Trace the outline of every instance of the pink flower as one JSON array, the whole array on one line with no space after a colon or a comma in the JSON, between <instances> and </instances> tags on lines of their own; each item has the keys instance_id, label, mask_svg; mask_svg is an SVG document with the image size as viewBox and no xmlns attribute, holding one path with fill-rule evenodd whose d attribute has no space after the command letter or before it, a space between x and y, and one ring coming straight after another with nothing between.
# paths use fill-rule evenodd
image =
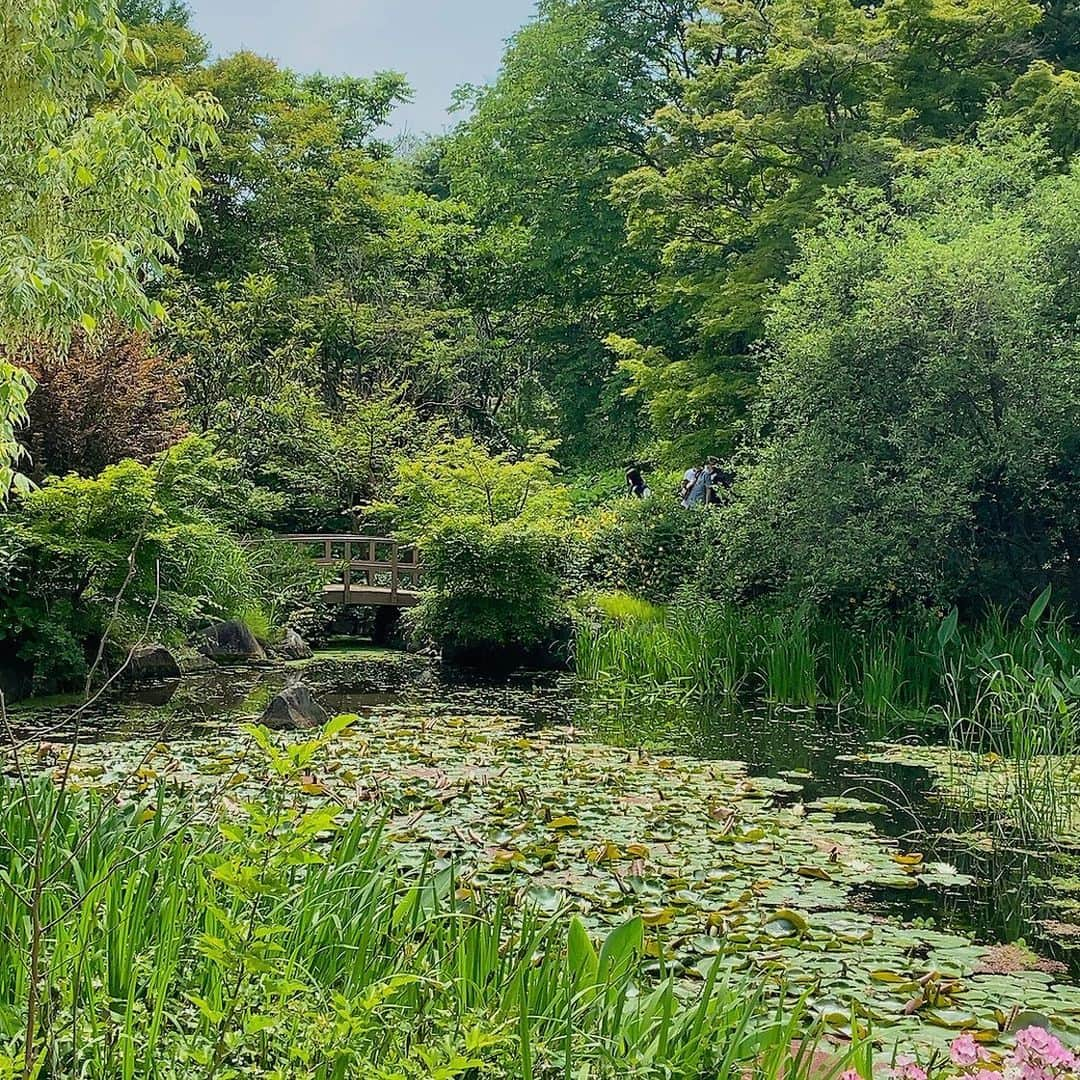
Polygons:
<instances>
[{"instance_id":1,"label":"pink flower","mask_svg":"<svg viewBox=\"0 0 1080 1080\"><path fill-rule=\"evenodd\" d=\"M840 1074L839 1080L862 1080L862 1078L858 1071L854 1069L849 1069Z\"/></svg>"},{"instance_id":2,"label":"pink flower","mask_svg":"<svg viewBox=\"0 0 1080 1080\"><path fill-rule=\"evenodd\" d=\"M1010 1064L1017 1066L1023 1080L1045 1080L1060 1072L1076 1071L1080 1066L1080 1060L1052 1034L1044 1028L1033 1025L1017 1033L1016 1044Z\"/></svg>"},{"instance_id":3,"label":"pink flower","mask_svg":"<svg viewBox=\"0 0 1080 1080\"><path fill-rule=\"evenodd\" d=\"M896 1080L927 1080L927 1072L917 1064L914 1058L907 1056L898 1056L895 1066L891 1071L891 1076Z\"/></svg>"},{"instance_id":4,"label":"pink flower","mask_svg":"<svg viewBox=\"0 0 1080 1080\"><path fill-rule=\"evenodd\" d=\"M977 1043L971 1034L965 1033L955 1038L950 1047L950 1057L953 1063L959 1066L970 1066L987 1059L988 1055Z\"/></svg>"}]
</instances>

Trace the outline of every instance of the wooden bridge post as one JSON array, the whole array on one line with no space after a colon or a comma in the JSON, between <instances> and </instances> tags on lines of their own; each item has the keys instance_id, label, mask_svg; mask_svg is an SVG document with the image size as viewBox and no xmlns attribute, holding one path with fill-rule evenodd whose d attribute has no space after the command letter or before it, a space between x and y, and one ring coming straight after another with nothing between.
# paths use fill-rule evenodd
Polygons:
<instances>
[{"instance_id":1,"label":"wooden bridge post","mask_svg":"<svg viewBox=\"0 0 1080 1080\"><path fill-rule=\"evenodd\" d=\"M395 541L391 546L391 601L396 607L398 600L399 576L399 549L398 545Z\"/></svg>"},{"instance_id":2,"label":"wooden bridge post","mask_svg":"<svg viewBox=\"0 0 1080 1080\"><path fill-rule=\"evenodd\" d=\"M350 593L352 584L352 542L346 539L344 553L346 562L344 570L344 602L348 603Z\"/></svg>"}]
</instances>

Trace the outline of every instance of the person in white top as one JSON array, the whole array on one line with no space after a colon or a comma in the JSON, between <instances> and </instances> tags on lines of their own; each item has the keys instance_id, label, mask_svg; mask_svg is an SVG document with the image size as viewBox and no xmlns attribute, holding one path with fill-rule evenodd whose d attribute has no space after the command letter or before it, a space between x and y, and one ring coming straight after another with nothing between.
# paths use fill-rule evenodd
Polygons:
<instances>
[{"instance_id":1,"label":"person in white top","mask_svg":"<svg viewBox=\"0 0 1080 1080\"><path fill-rule=\"evenodd\" d=\"M689 507L687 500L696 483L700 476L702 470L698 467L690 467L684 474L679 492L681 504L685 507Z\"/></svg>"}]
</instances>

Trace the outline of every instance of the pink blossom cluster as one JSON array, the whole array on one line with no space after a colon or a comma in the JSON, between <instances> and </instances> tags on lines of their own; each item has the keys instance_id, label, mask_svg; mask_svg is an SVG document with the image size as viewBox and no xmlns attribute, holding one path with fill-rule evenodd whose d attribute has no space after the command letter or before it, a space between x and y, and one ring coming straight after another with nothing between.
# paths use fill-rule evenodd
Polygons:
<instances>
[{"instance_id":1,"label":"pink blossom cluster","mask_svg":"<svg viewBox=\"0 0 1080 1080\"><path fill-rule=\"evenodd\" d=\"M969 1080L1080 1080L1080 1058L1043 1027L1033 1026L1016 1033L1014 1048L999 1065L991 1066L990 1056L969 1032L955 1038L950 1047L950 1060L956 1071L954 1075ZM886 1074L890 1080L928 1080L928 1071L909 1056L900 1056ZM840 1080L864 1080L856 1069L851 1069L841 1074Z\"/></svg>"},{"instance_id":2,"label":"pink blossom cluster","mask_svg":"<svg viewBox=\"0 0 1080 1080\"><path fill-rule=\"evenodd\" d=\"M1048 1031L1040 1027L1032 1026L1017 1033L1015 1047L1005 1066L1006 1080L1051 1080L1080 1071L1080 1059Z\"/></svg>"}]
</instances>

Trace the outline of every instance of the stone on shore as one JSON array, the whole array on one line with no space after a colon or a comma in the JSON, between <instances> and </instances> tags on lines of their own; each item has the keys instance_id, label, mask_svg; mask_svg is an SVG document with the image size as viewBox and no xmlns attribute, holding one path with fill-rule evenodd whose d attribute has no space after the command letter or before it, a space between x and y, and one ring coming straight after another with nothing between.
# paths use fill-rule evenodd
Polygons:
<instances>
[{"instance_id":1,"label":"stone on shore","mask_svg":"<svg viewBox=\"0 0 1080 1080\"><path fill-rule=\"evenodd\" d=\"M198 651L217 663L237 663L266 660L266 653L245 623L237 619L213 624L202 633Z\"/></svg>"},{"instance_id":2,"label":"stone on shore","mask_svg":"<svg viewBox=\"0 0 1080 1080\"><path fill-rule=\"evenodd\" d=\"M133 651L123 672L123 677L129 681L138 683L171 681L181 678L182 671L178 660L168 648L160 644L149 644L138 648Z\"/></svg>"}]
</instances>

